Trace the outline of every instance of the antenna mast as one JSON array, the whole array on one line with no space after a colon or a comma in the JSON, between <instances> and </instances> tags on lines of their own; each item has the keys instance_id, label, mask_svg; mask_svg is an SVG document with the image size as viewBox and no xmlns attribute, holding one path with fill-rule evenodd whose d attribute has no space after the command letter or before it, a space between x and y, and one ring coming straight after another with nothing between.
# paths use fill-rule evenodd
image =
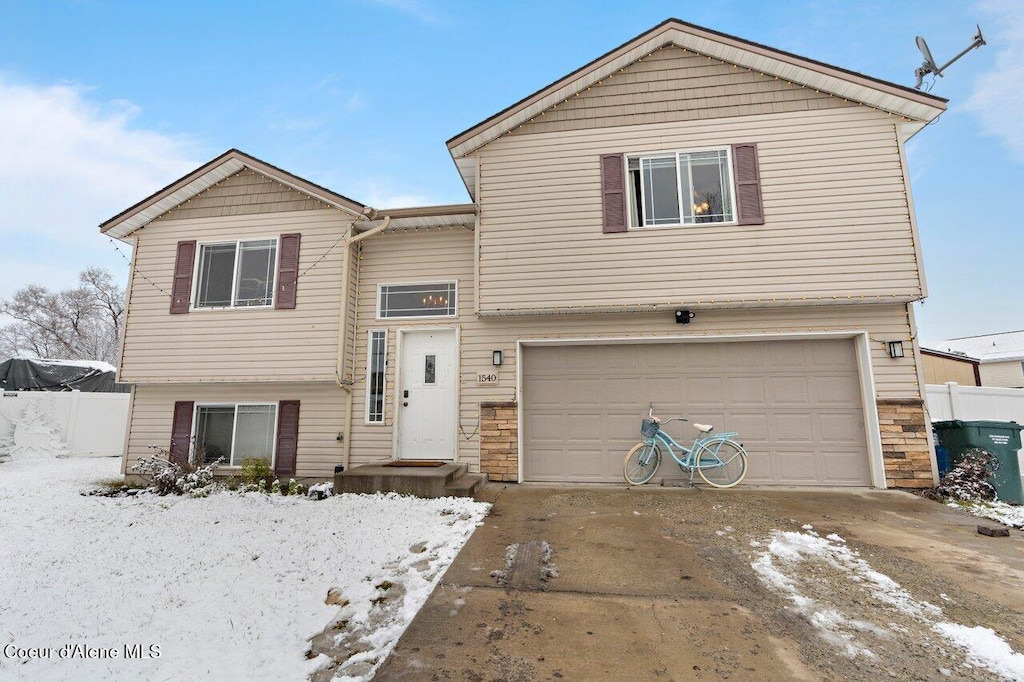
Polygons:
<instances>
[{"instance_id":1,"label":"antenna mast","mask_svg":"<svg viewBox=\"0 0 1024 682\"><path fill-rule=\"evenodd\" d=\"M954 57L940 67L937 66L923 37L917 35L916 40L919 49L924 57L924 61L921 66L915 70L915 75L917 79L914 89L921 89L924 77L930 73L939 77L943 76L943 71L970 51L986 44L979 24L977 26L977 32L971 44Z\"/></svg>"}]
</instances>

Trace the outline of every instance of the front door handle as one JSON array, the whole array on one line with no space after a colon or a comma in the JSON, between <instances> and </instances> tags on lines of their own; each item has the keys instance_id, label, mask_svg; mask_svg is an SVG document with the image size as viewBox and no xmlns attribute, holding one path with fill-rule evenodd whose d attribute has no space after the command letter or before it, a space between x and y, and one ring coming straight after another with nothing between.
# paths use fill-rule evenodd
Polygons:
<instances>
[{"instance_id":1,"label":"front door handle","mask_svg":"<svg viewBox=\"0 0 1024 682\"><path fill-rule=\"evenodd\" d=\"M409 403L407 402L403 402L403 406L406 406L407 407Z\"/></svg>"}]
</instances>

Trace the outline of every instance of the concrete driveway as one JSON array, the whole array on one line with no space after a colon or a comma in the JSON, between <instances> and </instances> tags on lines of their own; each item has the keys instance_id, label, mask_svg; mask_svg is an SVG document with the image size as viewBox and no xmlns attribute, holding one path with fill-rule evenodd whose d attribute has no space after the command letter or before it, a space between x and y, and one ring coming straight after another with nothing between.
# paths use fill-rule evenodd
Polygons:
<instances>
[{"instance_id":1,"label":"concrete driveway","mask_svg":"<svg viewBox=\"0 0 1024 682\"><path fill-rule=\"evenodd\" d=\"M385 680L478 680L807 679L1002 679L935 634L934 619L991 628L1016 651L1024 650L1024 536L1013 530L1009 538L987 538L976 533L978 519L902 492L740 489L728 491L660 488L500 486L486 488L494 503L492 512L463 549L375 679ZM914 602L941 605L941 618L897 611L863 592L862 579L842 573L828 562L800 562L798 578L823 614L844 613L854 642L865 651L854 655L786 595L762 582L751 565L768 545L774 530L838 536L872 568L898 582Z\"/></svg>"}]
</instances>

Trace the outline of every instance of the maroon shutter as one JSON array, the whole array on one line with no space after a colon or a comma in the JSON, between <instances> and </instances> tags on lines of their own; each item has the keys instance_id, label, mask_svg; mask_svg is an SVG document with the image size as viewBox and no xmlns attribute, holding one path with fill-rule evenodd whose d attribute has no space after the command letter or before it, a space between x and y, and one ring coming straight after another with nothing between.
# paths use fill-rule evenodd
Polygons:
<instances>
[{"instance_id":1,"label":"maroon shutter","mask_svg":"<svg viewBox=\"0 0 1024 682\"><path fill-rule=\"evenodd\" d=\"M170 450L170 461L183 465L188 463L192 432L192 423L194 408L194 401L179 401L174 404Z\"/></svg>"},{"instance_id":2,"label":"maroon shutter","mask_svg":"<svg viewBox=\"0 0 1024 682\"><path fill-rule=\"evenodd\" d=\"M736 188L737 220L739 225L761 225L765 222L764 217L756 143L733 144L733 163Z\"/></svg>"},{"instance_id":3,"label":"maroon shutter","mask_svg":"<svg viewBox=\"0 0 1024 682\"><path fill-rule=\"evenodd\" d=\"M277 293L275 303L275 309L294 309L296 305L296 300L300 242L301 234L283 234L280 238L280 254L277 278Z\"/></svg>"},{"instance_id":4,"label":"maroon shutter","mask_svg":"<svg viewBox=\"0 0 1024 682\"><path fill-rule=\"evenodd\" d=\"M178 242L171 295L170 314L180 314L189 312L193 270L196 251L196 240Z\"/></svg>"},{"instance_id":5,"label":"maroon shutter","mask_svg":"<svg viewBox=\"0 0 1024 682\"><path fill-rule=\"evenodd\" d=\"M275 475L280 476L291 476L295 474L296 468L299 415L300 401L279 401L278 412L278 422L276 452Z\"/></svg>"},{"instance_id":6,"label":"maroon shutter","mask_svg":"<svg viewBox=\"0 0 1024 682\"><path fill-rule=\"evenodd\" d=\"M617 233L626 232L628 227L626 207L624 158L624 154L608 154L600 156L602 201L603 205L603 233Z\"/></svg>"}]
</instances>

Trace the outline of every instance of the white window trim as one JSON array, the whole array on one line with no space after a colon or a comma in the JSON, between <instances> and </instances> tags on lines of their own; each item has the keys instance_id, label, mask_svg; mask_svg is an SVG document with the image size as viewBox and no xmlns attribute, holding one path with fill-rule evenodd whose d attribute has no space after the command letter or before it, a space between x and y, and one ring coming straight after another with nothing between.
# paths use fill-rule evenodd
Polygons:
<instances>
[{"instance_id":1,"label":"white window trim","mask_svg":"<svg viewBox=\"0 0 1024 682\"><path fill-rule=\"evenodd\" d=\"M735 184L733 151L731 144L722 146L698 147L642 152L628 152L623 154L624 172L627 202L630 202L633 189L630 178L629 163L631 159L656 158L674 155L676 159L677 198L680 218L684 216L681 187L682 187L681 169L678 160L679 154L725 151L727 162L727 173L732 202L733 220L729 221L704 223L680 223L656 225L636 225L628 224L627 229L631 231L636 230L648 230L719 226L738 226L738 208ZM641 163L640 179L641 183L641 194L640 201L642 206L644 193L644 180ZM630 207L627 203L627 214Z\"/></svg>"},{"instance_id":2,"label":"white window trim","mask_svg":"<svg viewBox=\"0 0 1024 682\"><path fill-rule=\"evenodd\" d=\"M386 402L388 339L388 329L370 329L367 334L367 350L365 403L364 420L365 424L373 426L385 426L386 414ZM370 393L372 370L373 333L383 333L384 355L384 374L382 390L381 417L380 421L371 421L370 416Z\"/></svg>"},{"instance_id":3,"label":"white window trim","mask_svg":"<svg viewBox=\"0 0 1024 682\"><path fill-rule=\"evenodd\" d=\"M280 407L279 402L243 402L195 402L192 418L192 432L190 442L190 459L194 458L197 443L198 419L198 412L200 408L211 407L232 407L235 411L232 429L232 452L229 454L229 464L218 465L218 469L240 469L241 465L230 465L230 460L233 459L237 432L237 409L239 405L250 406L275 406L271 459L269 465L272 472L275 468L277 451L279 414Z\"/></svg>"},{"instance_id":4,"label":"white window trim","mask_svg":"<svg viewBox=\"0 0 1024 682\"><path fill-rule=\"evenodd\" d=\"M459 279L448 279L446 280L412 281L393 281L378 283L376 291L375 316L375 321L386 322L412 320L424 321L433 319L438 320L450 320L458 317ZM440 315L415 315L382 317L380 305L382 289L386 286L412 286L415 285L453 285L453 291L452 314Z\"/></svg>"},{"instance_id":5,"label":"white window trim","mask_svg":"<svg viewBox=\"0 0 1024 682\"><path fill-rule=\"evenodd\" d=\"M232 239L197 241L196 251L192 279L192 288L189 308L191 312L201 312L231 310L264 310L272 308L276 305L276 296L279 285L277 278L279 274L281 251L280 235L274 235L244 237ZM273 268L275 280L270 303L265 305L235 306L234 302L239 268L238 248L239 242L261 241L274 240L276 244L275 249L275 258ZM201 268L203 247L234 243L236 247L235 265L232 280L232 306L199 306L197 302L199 293L199 275Z\"/></svg>"}]
</instances>

